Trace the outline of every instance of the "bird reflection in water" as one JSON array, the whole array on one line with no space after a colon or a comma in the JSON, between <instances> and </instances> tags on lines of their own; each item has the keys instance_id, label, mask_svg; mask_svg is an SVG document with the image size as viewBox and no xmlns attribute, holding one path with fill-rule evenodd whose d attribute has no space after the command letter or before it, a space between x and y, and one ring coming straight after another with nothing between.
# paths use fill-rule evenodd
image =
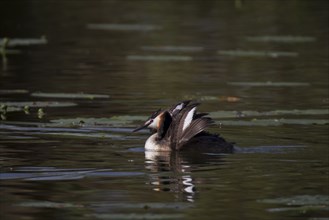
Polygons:
<instances>
[{"instance_id":1,"label":"bird reflection in water","mask_svg":"<svg viewBox=\"0 0 329 220\"><path fill-rule=\"evenodd\" d=\"M193 177L193 170L197 170L199 166L208 162L215 157L217 161L219 156L203 154L199 152L181 152L175 151L169 152L149 151L145 151L145 165L147 170L149 170L149 180L148 184L152 185L154 191L165 192L170 192L174 193L177 200L187 201L194 202L196 196L199 192L197 190L197 184L201 181Z\"/></svg>"}]
</instances>

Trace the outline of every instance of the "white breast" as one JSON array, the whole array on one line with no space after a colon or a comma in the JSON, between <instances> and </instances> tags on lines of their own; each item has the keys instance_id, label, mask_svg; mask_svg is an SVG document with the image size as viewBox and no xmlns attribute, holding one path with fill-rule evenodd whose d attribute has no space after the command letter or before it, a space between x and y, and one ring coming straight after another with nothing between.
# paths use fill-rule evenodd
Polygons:
<instances>
[{"instance_id":1,"label":"white breast","mask_svg":"<svg viewBox=\"0 0 329 220\"><path fill-rule=\"evenodd\" d=\"M145 150L148 151L171 151L170 147L165 145L162 143L156 140L157 133L156 135L156 133L152 135L147 139L147 140L145 144Z\"/></svg>"}]
</instances>

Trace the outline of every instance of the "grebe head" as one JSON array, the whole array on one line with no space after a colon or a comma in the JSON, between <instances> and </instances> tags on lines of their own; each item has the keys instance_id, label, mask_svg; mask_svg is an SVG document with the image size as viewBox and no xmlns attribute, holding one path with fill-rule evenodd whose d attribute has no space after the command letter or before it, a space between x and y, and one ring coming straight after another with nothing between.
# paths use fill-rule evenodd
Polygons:
<instances>
[{"instance_id":1,"label":"grebe head","mask_svg":"<svg viewBox=\"0 0 329 220\"><path fill-rule=\"evenodd\" d=\"M158 129L160 120L161 120L162 112L160 108L159 110L155 111L145 122L142 126L138 127L132 131L135 132L145 128L150 128L156 130Z\"/></svg>"}]
</instances>

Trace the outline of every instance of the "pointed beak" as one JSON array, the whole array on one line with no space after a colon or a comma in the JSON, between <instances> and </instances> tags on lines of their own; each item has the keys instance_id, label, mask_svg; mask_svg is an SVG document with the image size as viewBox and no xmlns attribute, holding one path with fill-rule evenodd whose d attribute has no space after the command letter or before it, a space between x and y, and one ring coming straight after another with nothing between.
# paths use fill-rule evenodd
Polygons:
<instances>
[{"instance_id":1,"label":"pointed beak","mask_svg":"<svg viewBox=\"0 0 329 220\"><path fill-rule=\"evenodd\" d=\"M147 122L149 123L146 123L143 125L139 127L138 127L131 132L135 132L148 127L149 126L151 122Z\"/></svg>"}]
</instances>

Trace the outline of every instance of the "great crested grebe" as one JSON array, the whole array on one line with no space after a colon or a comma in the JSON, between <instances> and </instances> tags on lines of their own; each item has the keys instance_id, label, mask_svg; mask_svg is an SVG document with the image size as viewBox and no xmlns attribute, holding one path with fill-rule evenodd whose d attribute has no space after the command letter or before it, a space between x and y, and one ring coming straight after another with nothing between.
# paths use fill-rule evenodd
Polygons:
<instances>
[{"instance_id":1,"label":"great crested grebe","mask_svg":"<svg viewBox=\"0 0 329 220\"><path fill-rule=\"evenodd\" d=\"M196 150L208 152L229 153L233 153L233 144L225 141L225 139L216 134L211 134L204 131L204 130L215 122L209 117L205 117L208 113L196 113L196 109L199 103L193 103L189 100L179 103L165 110L159 109L150 116L143 125L133 130L135 132L144 128L149 128L154 132L147 140L145 144L145 149L149 151L165 151Z\"/></svg>"}]
</instances>

